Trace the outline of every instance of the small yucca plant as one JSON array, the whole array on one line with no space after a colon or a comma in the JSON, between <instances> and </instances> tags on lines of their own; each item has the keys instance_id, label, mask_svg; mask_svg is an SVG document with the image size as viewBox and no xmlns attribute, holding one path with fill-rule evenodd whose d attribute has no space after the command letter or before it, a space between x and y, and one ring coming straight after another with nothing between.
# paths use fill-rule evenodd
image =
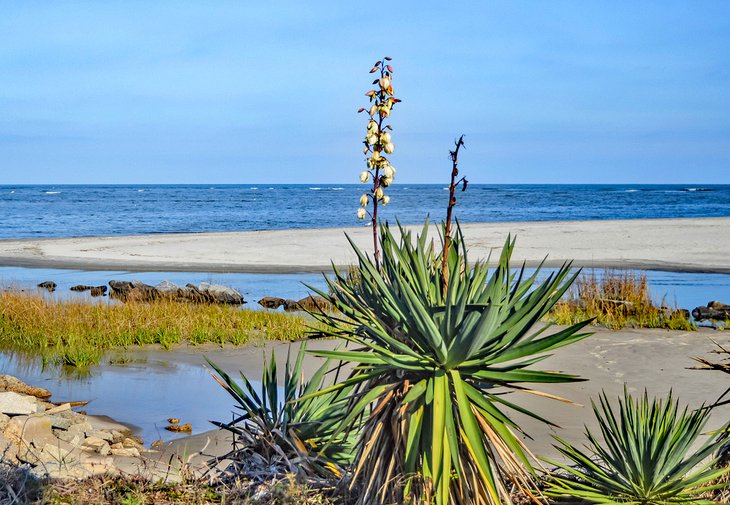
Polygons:
<instances>
[{"instance_id":1,"label":"small yucca plant","mask_svg":"<svg viewBox=\"0 0 730 505\"><path fill-rule=\"evenodd\" d=\"M415 241L407 230L400 228L401 240L395 239L387 225L380 228L382 263L380 268L354 244L360 276L356 284L340 271L329 282L329 292L319 291L339 312L335 314L312 314L326 325L325 333L350 341L352 349L312 353L357 365L346 380L322 392L327 394L354 386L348 414L341 425L341 431L360 431L351 484L361 504L385 503L490 504L509 503L512 483L527 491L533 484L534 473L528 451L519 438L520 427L504 411L516 411L547 423L540 415L508 400L504 393L514 391L540 394L526 383L558 383L579 380L576 376L555 372L531 370L530 366L542 360L547 352L588 336L580 331L587 322L549 333L546 327L532 329L570 285L574 278L567 264L538 284L538 271L528 278L508 267L514 243L508 239L497 267L492 271L484 262L468 263L461 230L448 242L445 278L441 254L427 237L428 223Z\"/></svg>"},{"instance_id":2,"label":"small yucca plant","mask_svg":"<svg viewBox=\"0 0 730 505\"><path fill-rule=\"evenodd\" d=\"M234 399L242 414L231 422L210 421L215 425L232 432L242 445L226 458L260 468L279 468L282 472L318 476L341 475L341 469L351 462L354 442L352 435L335 433L347 411L348 397L352 389L345 387L323 395L311 396L326 384L326 374L332 370L332 363L328 360L313 375L309 381L305 381L302 374L302 366L307 345L302 344L293 367L287 354L282 397L277 380L277 366L273 352L269 363L265 362L259 394L245 375L241 371L242 387L211 361L206 359L217 374L212 376Z\"/></svg>"},{"instance_id":3,"label":"small yucca plant","mask_svg":"<svg viewBox=\"0 0 730 505\"><path fill-rule=\"evenodd\" d=\"M706 407L690 412L687 407L680 410L679 403L673 400L671 392L665 400L656 399L650 400L646 392L641 398L633 398L625 389L623 400L619 399L618 414L610 405L604 391L600 398L600 405L592 404L601 432L603 443L587 428L585 433L589 443L588 451L582 450L557 437L557 448L570 462L566 464L552 463L564 472L549 479L545 493L551 497L570 500L580 499L591 503L633 505L660 505L686 503L706 504L715 502L701 499L699 495L725 485L713 482L730 469L717 467L717 452L723 443L718 435L711 436L701 447L695 447L710 414Z\"/></svg>"}]
</instances>

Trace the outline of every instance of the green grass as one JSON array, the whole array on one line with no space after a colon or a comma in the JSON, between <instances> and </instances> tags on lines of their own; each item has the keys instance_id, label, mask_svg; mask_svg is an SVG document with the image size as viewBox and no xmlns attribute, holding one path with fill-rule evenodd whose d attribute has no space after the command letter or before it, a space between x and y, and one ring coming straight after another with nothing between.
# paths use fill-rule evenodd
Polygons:
<instances>
[{"instance_id":1,"label":"green grass","mask_svg":"<svg viewBox=\"0 0 730 505\"><path fill-rule=\"evenodd\" d=\"M556 304L546 319L559 324L569 325L595 317L595 323L611 329L620 329L625 327L644 328L659 328L688 331L697 329L682 311L664 307L658 307L653 303L645 273L638 275L632 272L624 272L607 270L599 280L595 274L583 275L578 278L565 298Z\"/></svg>"},{"instance_id":2,"label":"green grass","mask_svg":"<svg viewBox=\"0 0 730 505\"><path fill-rule=\"evenodd\" d=\"M0 293L0 349L18 351L40 357L47 363L84 367L97 364L106 351L113 349L152 344L158 344L167 349L184 342L196 345L207 343L241 345L251 341L270 340L289 341L304 338L311 323L301 316L263 311L244 310L228 306L193 304L170 301L118 304L61 301L39 295L6 291Z\"/></svg>"}]
</instances>

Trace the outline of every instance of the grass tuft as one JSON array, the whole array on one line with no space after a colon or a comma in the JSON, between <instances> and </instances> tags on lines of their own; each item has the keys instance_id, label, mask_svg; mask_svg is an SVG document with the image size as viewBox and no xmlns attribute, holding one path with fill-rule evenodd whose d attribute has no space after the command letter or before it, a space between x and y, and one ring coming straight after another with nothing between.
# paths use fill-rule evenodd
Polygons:
<instances>
[{"instance_id":1,"label":"grass tuft","mask_svg":"<svg viewBox=\"0 0 730 505\"><path fill-rule=\"evenodd\" d=\"M665 307L657 307L652 300L646 275L620 271L606 270L600 279L595 273L580 276L571 288L566 297L555 305L547 318L558 324L569 325L595 317L595 323L611 329L620 329L625 327L648 328L660 328L689 331L697 329L684 311Z\"/></svg>"},{"instance_id":2,"label":"grass tuft","mask_svg":"<svg viewBox=\"0 0 730 505\"><path fill-rule=\"evenodd\" d=\"M81 368L96 364L109 349L154 344L158 344L167 349L184 342L196 345L207 343L240 345L254 340L272 340L289 341L305 338L312 323L300 316L273 312L245 310L229 306L193 304L162 300L151 303L138 303L114 304L57 300L34 294L5 291L0 293L0 349L18 351L42 357L44 363L61 364Z\"/></svg>"}]
</instances>

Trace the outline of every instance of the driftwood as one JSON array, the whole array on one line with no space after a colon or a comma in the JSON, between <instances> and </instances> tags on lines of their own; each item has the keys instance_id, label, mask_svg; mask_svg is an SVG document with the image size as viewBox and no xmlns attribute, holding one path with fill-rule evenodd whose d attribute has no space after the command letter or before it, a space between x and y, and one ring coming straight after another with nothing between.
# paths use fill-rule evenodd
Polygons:
<instances>
[{"instance_id":1,"label":"driftwood","mask_svg":"<svg viewBox=\"0 0 730 505\"><path fill-rule=\"evenodd\" d=\"M697 307L692 311L692 315L696 321L709 320L730 320L730 306L717 301L711 301L705 306L701 306Z\"/></svg>"}]
</instances>

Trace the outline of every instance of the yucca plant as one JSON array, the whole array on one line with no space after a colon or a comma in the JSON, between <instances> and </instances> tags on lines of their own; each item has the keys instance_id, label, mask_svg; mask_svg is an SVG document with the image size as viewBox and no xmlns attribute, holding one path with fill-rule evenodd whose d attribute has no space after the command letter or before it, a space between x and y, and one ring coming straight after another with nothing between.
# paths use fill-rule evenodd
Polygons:
<instances>
[{"instance_id":1,"label":"yucca plant","mask_svg":"<svg viewBox=\"0 0 730 505\"><path fill-rule=\"evenodd\" d=\"M689 503L706 504L715 502L699 498L701 494L727 484L713 482L730 469L717 467L717 451L723 442L718 435L711 435L701 446L695 447L711 412L705 408L691 411L686 407L680 410L679 402L673 400L671 392L665 400L649 398L645 391L643 397L634 399L625 388L623 400L619 399L618 414L610 405L605 393L600 394L600 405L592 404L601 432L603 443L587 429L585 433L589 444L586 452L556 437L559 444L555 447L569 460L568 464L553 463L564 473L549 479L545 493L551 497L602 504L647 505Z\"/></svg>"},{"instance_id":2,"label":"yucca plant","mask_svg":"<svg viewBox=\"0 0 730 505\"><path fill-rule=\"evenodd\" d=\"M277 380L277 363L273 352L270 361L265 361L259 394L248 378L241 372L242 386L237 383L217 365L206 359L217 375L210 374L234 399L242 414L229 422L210 421L215 425L232 432L236 437L239 446L225 458L260 468L278 468L283 472L324 477L341 474L342 468L351 462L354 444L354 435L335 433L347 413L348 399L351 388L346 387L321 395L311 396L325 385L328 373L334 369L329 359L319 367L308 382L303 379L302 366L306 351L306 345L302 343L293 366L288 353L285 367L283 389L279 387Z\"/></svg>"},{"instance_id":3,"label":"yucca plant","mask_svg":"<svg viewBox=\"0 0 730 505\"><path fill-rule=\"evenodd\" d=\"M395 238L387 225L380 227L382 258L381 268L353 244L360 274L357 284L349 280L346 272L337 271L328 282L330 291L316 290L333 304L339 314L312 314L326 326L325 333L348 341L350 348L336 351L312 351L317 355L357 365L347 379L319 393L328 394L354 386L348 415L342 422L341 432L360 431L350 484L360 504L387 503L509 503L511 483L528 490L535 475L529 453L516 434L522 430L504 411L512 410L550 424L543 417L508 400L504 392L517 391L552 396L532 389L527 383L557 383L581 380L573 375L527 369L547 356L542 354L586 337L581 331L587 321L550 333L547 327L533 328L573 282L568 263L538 284L538 271L525 279L523 268L514 273L508 266L515 242L507 238L499 263L491 275L487 263L469 264L461 230L449 243L445 284L440 252L436 253L426 226L414 242L410 232L400 227L401 240Z\"/></svg>"}]
</instances>

